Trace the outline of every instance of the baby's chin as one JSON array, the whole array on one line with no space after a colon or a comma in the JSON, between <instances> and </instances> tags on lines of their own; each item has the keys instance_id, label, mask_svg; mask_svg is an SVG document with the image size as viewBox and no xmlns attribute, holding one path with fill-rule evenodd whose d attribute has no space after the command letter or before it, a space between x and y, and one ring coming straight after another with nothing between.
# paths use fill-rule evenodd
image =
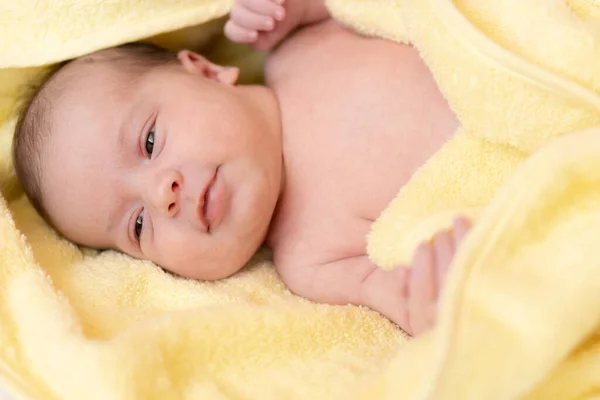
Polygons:
<instances>
[{"instance_id":1,"label":"baby's chin","mask_svg":"<svg viewBox=\"0 0 600 400\"><path fill-rule=\"evenodd\" d=\"M199 254L195 254L191 251L184 255L184 257L179 257L175 260L171 260L164 263L154 262L165 270L173 274L184 278L205 281L213 281L227 278L235 274L244 268L260 248L263 241L257 241L258 244L250 246L248 242L245 246L239 246L236 248L221 252L218 255L213 253L210 261L206 259L206 255Z\"/></svg>"},{"instance_id":2,"label":"baby's chin","mask_svg":"<svg viewBox=\"0 0 600 400\"><path fill-rule=\"evenodd\" d=\"M174 268L162 267L164 269L169 272L182 278L204 281L215 281L231 277L244 268L253 256L246 258L248 259L224 262L219 265L212 265L195 263L187 268L182 268L181 264Z\"/></svg>"}]
</instances>

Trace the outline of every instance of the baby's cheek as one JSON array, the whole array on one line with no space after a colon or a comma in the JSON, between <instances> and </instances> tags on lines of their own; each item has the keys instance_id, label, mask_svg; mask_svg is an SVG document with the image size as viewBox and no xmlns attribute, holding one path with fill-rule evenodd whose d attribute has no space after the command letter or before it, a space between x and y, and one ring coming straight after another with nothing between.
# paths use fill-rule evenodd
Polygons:
<instances>
[{"instance_id":1,"label":"baby's cheek","mask_svg":"<svg viewBox=\"0 0 600 400\"><path fill-rule=\"evenodd\" d=\"M154 240L147 252L152 257L153 261L165 269L180 276L189 277L190 261L197 249L192 248L193 242L191 233L182 232L167 224L164 226L155 226L154 233Z\"/></svg>"},{"instance_id":2,"label":"baby's cheek","mask_svg":"<svg viewBox=\"0 0 600 400\"><path fill-rule=\"evenodd\" d=\"M233 274L239 270L237 263L235 250L225 248L222 243L218 244L214 237L208 236L204 233L187 230L180 230L171 228L165 230L158 235L155 249L158 261L156 263L169 272L184 278L200 280L216 280L224 278Z\"/></svg>"}]
</instances>

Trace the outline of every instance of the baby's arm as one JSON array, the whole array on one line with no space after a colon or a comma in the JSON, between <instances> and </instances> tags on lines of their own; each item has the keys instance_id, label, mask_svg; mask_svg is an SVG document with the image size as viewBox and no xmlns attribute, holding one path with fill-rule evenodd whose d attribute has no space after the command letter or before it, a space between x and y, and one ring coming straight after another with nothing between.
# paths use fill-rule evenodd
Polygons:
<instances>
[{"instance_id":1,"label":"baby's arm","mask_svg":"<svg viewBox=\"0 0 600 400\"><path fill-rule=\"evenodd\" d=\"M258 50L270 50L296 28L303 25L314 23L327 18L329 14L325 6L324 0L236 0L231 11L229 20L225 26L225 35L234 42L252 44Z\"/></svg>"},{"instance_id":2,"label":"baby's arm","mask_svg":"<svg viewBox=\"0 0 600 400\"><path fill-rule=\"evenodd\" d=\"M379 312L397 324L410 335L417 335L431 328L436 320L437 304L441 290L445 281L446 273L457 248L470 228L468 222L463 219L456 219L452 230L437 233L431 240L422 244L417 250L411 268L399 267L390 271L383 270L374 265L366 255L342 259L306 269L291 268L280 272L289 288L297 294L317 302L341 305L350 304L363 305Z\"/></svg>"}]
</instances>

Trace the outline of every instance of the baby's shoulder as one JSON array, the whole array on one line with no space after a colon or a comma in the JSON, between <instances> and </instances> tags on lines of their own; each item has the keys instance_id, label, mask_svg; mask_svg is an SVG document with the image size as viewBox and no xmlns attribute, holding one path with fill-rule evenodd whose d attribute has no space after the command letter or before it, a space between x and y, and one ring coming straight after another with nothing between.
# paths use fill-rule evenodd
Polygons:
<instances>
[{"instance_id":1,"label":"baby's shoulder","mask_svg":"<svg viewBox=\"0 0 600 400\"><path fill-rule=\"evenodd\" d=\"M327 19L322 22L303 27L291 35L284 41L268 56L265 66L265 77L268 84L282 80L295 80L308 76L314 77L314 71L318 70L331 59L333 54L349 46L342 40L343 47L339 42L339 37L345 38L350 35L340 26L331 19Z\"/></svg>"}]
</instances>

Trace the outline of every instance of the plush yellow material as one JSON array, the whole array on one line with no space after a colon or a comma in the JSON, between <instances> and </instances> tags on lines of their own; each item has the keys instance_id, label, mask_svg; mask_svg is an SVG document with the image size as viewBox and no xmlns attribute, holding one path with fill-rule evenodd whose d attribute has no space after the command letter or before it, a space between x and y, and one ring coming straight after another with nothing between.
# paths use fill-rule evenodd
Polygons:
<instances>
[{"instance_id":1,"label":"plush yellow material","mask_svg":"<svg viewBox=\"0 0 600 400\"><path fill-rule=\"evenodd\" d=\"M457 114L464 128L418 172L374 225L369 240L369 253L378 264L388 268L406 261L410 256L416 242L438 229L458 212L476 215L519 164L552 137L600 125L600 97L596 92L600 86L600 30L597 19L587 19L571 10L600 10L600 3L585 1L574 2L537 0L518 1L436 0L418 1L404 0L390 3L389 7L397 14L403 35L399 40L416 46L432 71L441 89ZM378 32L381 36L394 37L394 26L389 31ZM339 16L353 22L354 17Z\"/></svg>"},{"instance_id":2,"label":"plush yellow material","mask_svg":"<svg viewBox=\"0 0 600 400\"><path fill-rule=\"evenodd\" d=\"M600 227L600 131L583 131L598 124L598 99L595 93L599 66L594 20L599 13L590 0L570 3L524 0L514 1L382 0L329 0L334 15L361 32L412 43L419 48L465 127L419 172L378 221L370 237L370 255L384 267L407 259L416 240L442 225L458 210L481 216L454 265L442 303L439 327L430 333L405 344L401 332L377 314L357 307L335 307L313 304L287 292L264 253L243 272L223 282L205 283L175 279L152 265L111 252L83 251L56 236L38 217L20 193L8 158L14 119L0 126L0 183L5 200L0 199L0 386L19 399L297 399L505 399L509 398L572 399L593 395L600 385L600 344L597 333L600 311L600 271L595 252ZM229 2L217 0L75 0L50 2L32 0L0 4L0 67L13 69L0 71L0 119L12 115L16 83L27 81L36 69L18 69L57 61L111 45L205 22L226 12Z\"/></svg>"},{"instance_id":3,"label":"plush yellow material","mask_svg":"<svg viewBox=\"0 0 600 400\"><path fill-rule=\"evenodd\" d=\"M369 236L369 255L382 267L389 268L409 261L416 243L444 226L458 213L480 218L454 263L442 304L440 326L429 336L405 346L382 380L382 389L412 399L580 399L600 395L600 264L598 252L600 219L600 2L588 0L557 1L537 0L493 1L471 0L406 0L369 3L357 0L331 0L332 9L338 18L364 32L409 43L417 47L461 122L462 128L413 178L376 221ZM377 22L385 15L392 15L397 25Z\"/></svg>"}]
</instances>

